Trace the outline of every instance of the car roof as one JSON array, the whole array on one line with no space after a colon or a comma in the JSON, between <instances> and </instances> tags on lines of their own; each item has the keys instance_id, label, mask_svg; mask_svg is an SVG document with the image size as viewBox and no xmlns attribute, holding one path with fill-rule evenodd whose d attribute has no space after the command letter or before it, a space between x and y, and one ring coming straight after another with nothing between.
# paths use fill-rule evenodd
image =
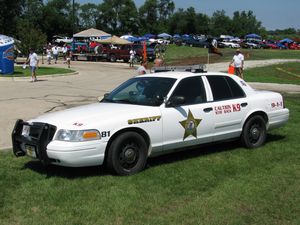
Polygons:
<instances>
[{"instance_id":1,"label":"car roof","mask_svg":"<svg viewBox=\"0 0 300 225\"><path fill-rule=\"evenodd\" d=\"M229 76L233 76L226 73L218 72L209 72L195 73L191 72L175 71L170 71L166 72L159 72L147 74L136 76L139 77L160 77L169 78L180 79L188 77L199 76L209 76L216 75Z\"/></svg>"}]
</instances>

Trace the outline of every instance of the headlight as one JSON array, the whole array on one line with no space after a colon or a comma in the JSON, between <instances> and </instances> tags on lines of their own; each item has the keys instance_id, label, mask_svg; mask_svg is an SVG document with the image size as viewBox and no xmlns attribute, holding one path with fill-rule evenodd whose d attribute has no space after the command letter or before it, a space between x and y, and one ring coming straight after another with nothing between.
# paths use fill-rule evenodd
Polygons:
<instances>
[{"instance_id":1,"label":"headlight","mask_svg":"<svg viewBox=\"0 0 300 225\"><path fill-rule=\"evenodd\" d=\"M58 131L55 137L55 140L65 141L72 142L79 142L84 141L99 140L100 138L100 134L98 130L68 130L62 129Z\"/></svg>"}]
</instances>

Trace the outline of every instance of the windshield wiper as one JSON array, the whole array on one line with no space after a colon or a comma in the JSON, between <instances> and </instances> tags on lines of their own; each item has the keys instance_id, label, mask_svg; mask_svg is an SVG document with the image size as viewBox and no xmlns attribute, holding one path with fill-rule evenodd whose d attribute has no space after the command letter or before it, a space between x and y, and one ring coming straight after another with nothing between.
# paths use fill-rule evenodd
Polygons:
<instances>
[{"instance_id":1,"label":"windshield wiper","mask_svg":"<svg viewBox=\"0 0 300 225\"><path fill-rule=\"evenodd\" d=\"M131 101L127 99L123 99L115 100L110 99L110 102L117 103L133 104L133 102L131 102Z\"/></svg>"}]
</instances>

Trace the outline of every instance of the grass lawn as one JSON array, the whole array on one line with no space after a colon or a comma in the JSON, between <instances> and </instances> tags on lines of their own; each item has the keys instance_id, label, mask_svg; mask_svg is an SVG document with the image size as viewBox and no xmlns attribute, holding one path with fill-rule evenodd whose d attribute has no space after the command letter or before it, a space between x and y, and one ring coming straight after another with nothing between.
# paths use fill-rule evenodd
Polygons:
<instances>
[{"instance_id":1,"label":"grass lawn","mask_svg":"<svg viewBox=\"0 0 300 225\"><path fill-rule=\"evenodd\" d=\"M258 68L253 68L244 70L244 76L246 81L249 82L261 82L276 83L295 84L300 85L300 63L298 62L289 62L291 63L287 63L274 65Z\"/></svg>"},{"instance_id":2,"label":"grass lawn","mask_svg":"<svg viewBox=\"0 0 300 225\"><path fill-rule=\"evenodd\" d=\"M173 44L168 46L165 57L166 64L176 64L180 63L187 64L187 62L191 62L196 64L203 63L207 63L207 59L208 49L195 47L183 46L177 46ZM299 59L300 51L296 50L284 50L262 49L242 49L241 51L245 56L245 60L254 60L275 59ZM235 52L235 49L229 48L222 48L219 50L223 53L223 57L213 54L210 57L210 63L219 62L229 62L232 58Z\"/></svg>"},{"instance_id":3,"label":"grass lawn","mask_svg":"<svg viewBox=\"0 0 300 225\"><path fill-rule=\"evenodd\" d=\"M15 224L25 225L70 224L103 224L108 225L125 224L134 225L197 224L259 224L263 225L286 224L300 225L300 163L300 145L299 140L300 106L299 95L291 95L285 97L285 103L291 111L290 120L286 126L270 132L268 136L266 145L258 149L248 150L244 148L237 142L214 145L160 157L149 160L147 169L136 175L128 177L121 177L110 175L101 167L79 168L65 168L53 166L46 169L38 162L34 161L27 157L15 158L11 152L0 152L0 225Z\"/></svg>"},{"instance_id":4,"label":"grass lawn","mask_svg":"<svg viewBox=\"0 0 300 225\"><path fill-rule=\"evenodd\" d=\"M62 74L72 73L75 72L74 70L61 68L49 67L40 67L36 70L37 76L49 75ZM8 75L3 75L3 77L31 77L31 72L29 67L28 67L25 69L22 68L22 66L15 66L14 69L14 74Z\"/></svg>"}]
</instances>

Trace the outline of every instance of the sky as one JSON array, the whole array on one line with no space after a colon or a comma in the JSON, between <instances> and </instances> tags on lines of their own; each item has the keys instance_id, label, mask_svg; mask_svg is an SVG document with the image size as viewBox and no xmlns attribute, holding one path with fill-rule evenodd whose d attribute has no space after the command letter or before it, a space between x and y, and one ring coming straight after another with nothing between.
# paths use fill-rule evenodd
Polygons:
<instances>
[{"instance_id":1,"label":"sky","mask_svg":"<svg viewBox=\"0 0 300 225\"><path fill-rule=\"evenodd\" d=\"M300 0L172 0L175 4L176 9L181 8L185 9L189 7L195 7L196 12L205 14L211 16L215 11L220 10L224 10L226 13L226 15L232 18L233 12L238 11L247 11L252 10L257 20L262 22L262 26L269 30L282 29L291 28L300 29ZM82 4L89 2L98 4L102 2L102 0L74 0ZM137 7L139 7L144 4L145 0L134 0Z\"/></svg>"}]
</instances>

